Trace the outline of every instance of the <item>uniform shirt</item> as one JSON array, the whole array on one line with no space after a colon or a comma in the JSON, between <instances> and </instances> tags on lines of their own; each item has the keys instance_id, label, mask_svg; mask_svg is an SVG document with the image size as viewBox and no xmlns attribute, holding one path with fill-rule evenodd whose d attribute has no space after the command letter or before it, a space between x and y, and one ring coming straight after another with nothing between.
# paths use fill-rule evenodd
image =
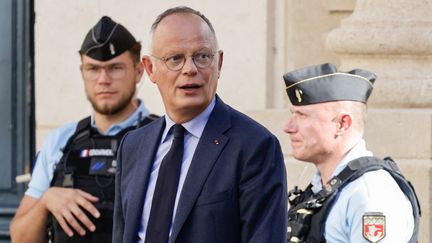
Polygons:
<instances>
[{"instance_id":1,"label":"uniform shirt","mask_svg":"<svg viewBox=\"0 0 432 243\"><path fill-rule=\"evenodd\" d=\"M55 130L49 134L42 147L37 158L29 186L25 193L27 195L39 199L50 186L51 181L53 177L54 171L57 164L63 155L62 149L66 144L68 140L75 132L78 122L71 122ZM139 100L139 106L127 119L117 124L113 124L104 135L115 135L122 130L128 127L137 125L138 119L146 117L149 113L143 101ZM91 116L91 125L95 128L93 113Z\"/></svg>"},{"instance_id":2,"label":"uniform shirt","mask_svg":"<svg viewBox=\"0 0 432 243\"><path fill-rule=\"evenodd\" d=\"M182 124L185 129L184 146L184 153L182 163L176 198L175 200L172 223L176 215L177 207L180 196L186 177L189 168L197 145L206 125L210 115L215 105L215 100L214 98L206 109L192 120ZM165 119L166 125L162 135L161 139L151 171L149 182L145 198L144 205L140 227L138 232L139 238L138 242L144 242L145 238L146 230L150 214L152 201L158 175L161 162L170 149L173 139L173 135L170 128L176 123L165 114ZM169 233L171 234L172 225Z\"/></svg>"},{"instance_id":3,"label":"uniform shirt","mask_svg":"<svg viewBox=\"0 0 432 243\"><path fill-rule=\"evenodd\" d=\"M379 243L389 243L408 242L413 232L414 226L414 220L412 208L410 201L404 194L390 174L384 170L379 170L366 173L343 188L330 211L326 220L325 231L325 238L328 243L338 242L342 243L351 242L359 243L364 242L369 242L363 236L363 214L370 212L380 212L384 214L386 220L385 231L385 236ZM332 177L338 174L347 166L348 162L357 158L364 156L372 156L371 152L367 151L364 140L361 140L345 157L340 163L335 170ZM322 187L320 175L318 174L314 177L313 186L314 193Z\"/></svg>"}]
</instances>

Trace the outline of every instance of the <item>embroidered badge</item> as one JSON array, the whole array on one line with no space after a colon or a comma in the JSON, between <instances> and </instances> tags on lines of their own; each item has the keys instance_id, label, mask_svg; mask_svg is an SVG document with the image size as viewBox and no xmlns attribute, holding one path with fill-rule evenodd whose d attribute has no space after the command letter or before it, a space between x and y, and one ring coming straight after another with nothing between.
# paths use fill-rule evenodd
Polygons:
<instances>
[{"instance_id":1,"label":"embroidered badge","mask_svg":"<svg viewBox=\"0 0 432 243\"><path fill-rule=\"evenodd\" d=\"M110 48L111 55L115 55L116 51L115 53L115 48L113 44L111 42L109 45L109 50Z\"/></svg>"},{"instance_id":2,"label":"embroidered badge","mask_svg":"<svg viewBox=\"0 0 432 243\"><path fill-rule=\"evenodd\" d=\"M302 90L301 90L297 88L295 90L295 94L298 101L300 104L302 101L302 94L303 94Z\"/></svg>"},{"instance_id":3,"label":"embroidered badge","mask_svg":"<svg viewBox=\"0 0 432 243\"><path fill-rule=\"evenodd\" d=\"M374 243L378 242L385 237L385 226L386 228L385 216L380 212L366 212L363 216L363 237L367 240L372 243Z\"/></svg>"}]
</instances>

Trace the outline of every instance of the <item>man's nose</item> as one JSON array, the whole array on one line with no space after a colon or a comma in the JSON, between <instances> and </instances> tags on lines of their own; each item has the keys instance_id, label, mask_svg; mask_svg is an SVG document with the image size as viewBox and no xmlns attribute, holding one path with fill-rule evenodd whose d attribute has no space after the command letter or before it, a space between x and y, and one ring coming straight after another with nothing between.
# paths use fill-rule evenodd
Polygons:
<instances>
[{"instance_id":1,"label":"man's nose","mask_svg":"<svg viewBox=\"0 0 432 243\"><path fill-rule=\"evenodd\" d=\"M185 74L192 75L197 73L197 67L195 63L194 62L193 57L186 57L184 67L183 65L182 72Z\"/></svg>"},{"instance_id":2,"label":"man's nose","mask_svg":"<svg viewBox=\"0 0 432 243\"><path fill-rule=\"evenodd\" d=\"M100 83L109 83L111 80L110 76L109 76L107 71L106 68L100 68L98 77L97 78L97 82Z\"/></svg>"},{"instance_id":3,"label":"man's nose","mask_svg":"<svg viewBox=\"0 0 432 243\"><path fill-rule=\"evenodd\" d=\"M297 129L296 128L295 123L293 118L292 117L288 119L285 123L283 127L283 131L288 134L290 134L296 132Z\"/></svg>"}]
</instances>

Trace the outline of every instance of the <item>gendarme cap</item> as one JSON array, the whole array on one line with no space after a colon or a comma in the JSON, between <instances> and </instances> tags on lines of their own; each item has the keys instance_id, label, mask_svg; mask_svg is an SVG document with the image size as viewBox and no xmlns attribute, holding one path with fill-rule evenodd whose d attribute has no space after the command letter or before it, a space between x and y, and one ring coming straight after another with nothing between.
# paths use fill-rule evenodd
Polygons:
<instances>
[{"instance_id":1,"label":"gendarme cap","mask_svg":"<svg viewBox=\"0 0 432 243\"><path fill-rule=\"evenodd\" d=\"M114 22L111 18L107 16L103 16L93 28L89 30L82 44L81 48L79 52L92 58L101 61L106 61L118 56L124 52L130 49L137 41L133 36L125 27L118 23Z\"/></svg>"},{"instance_id":2,"label":"gendarme cap","mask_svg":"<svg viewBox=\"0 0 432 243\"><path fill-rule=\"evenodd\" d=\"M350 101L356 101L366 103L372 91L376 75L366 70L357 69L347 72L339 72L334 65L330 63L312 66L311 66L289 72L283 76L286 86L286 91L292 104L297 106L304 105L314 104L333 101L341 101L345 100Z\"/></svg>"}]
</instances>

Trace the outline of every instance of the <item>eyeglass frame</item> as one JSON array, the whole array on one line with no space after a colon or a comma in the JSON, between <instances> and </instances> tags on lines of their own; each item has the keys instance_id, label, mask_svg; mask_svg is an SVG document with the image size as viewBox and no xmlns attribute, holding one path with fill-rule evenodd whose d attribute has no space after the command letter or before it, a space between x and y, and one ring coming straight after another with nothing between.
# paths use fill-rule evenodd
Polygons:
<instances>
[{"instance_id":1,"label":"eyeglass frame","mask_svg":"<svg viewBox=\"0 0 432 243\"><path fill-rule=\"evenodd\" d=\"M93 81L98 80L102 72L102 68L104 70L106 75L111 79L116 80L121 79L125 77L127 72L128 66L126 63L111 63L113 64L102 65L102 66L91 64L81 64L80 68L83 78ZM110 72L113 72L110 70L116 67L121 67L123 72L121 76L115 77L114 78ZM86 71L88 73L88 69L86 70L86 67L90 67L97 68L97 73L95 77L91 78L86 73L85 75ZM135 63L134 66L135 68Z\"/></svg>"},{"instance_id":2,"label":"eyeglass frame","mask_svg":"<svg viewBox=\"0 0 432 243\"><path fill-rule=\"evenodd\" d=\"M167 57L159 57L152 54L150 56L154 58L163 62L169 71L180 71L184 66L186 62L187 58L191 57L194 64L197 68L203 69L209 67L213 63L214 57L216 54L220 53L220 50L218 50L214 52L210 52L210 54L209 55L211 60L210 61L207 65L203 66L199 65L195 62L195 57L199 54L209 54L207 53L203 53L202 50L199 51L191 55L187 56L183 54L177 54L171 55ZM181 55L183 59L183 60L182 64L177 68L173 69L169 67L169 66L167 63L170 57L171 58L176 56L180 56Z\"/></svg>"}]
</instances>

